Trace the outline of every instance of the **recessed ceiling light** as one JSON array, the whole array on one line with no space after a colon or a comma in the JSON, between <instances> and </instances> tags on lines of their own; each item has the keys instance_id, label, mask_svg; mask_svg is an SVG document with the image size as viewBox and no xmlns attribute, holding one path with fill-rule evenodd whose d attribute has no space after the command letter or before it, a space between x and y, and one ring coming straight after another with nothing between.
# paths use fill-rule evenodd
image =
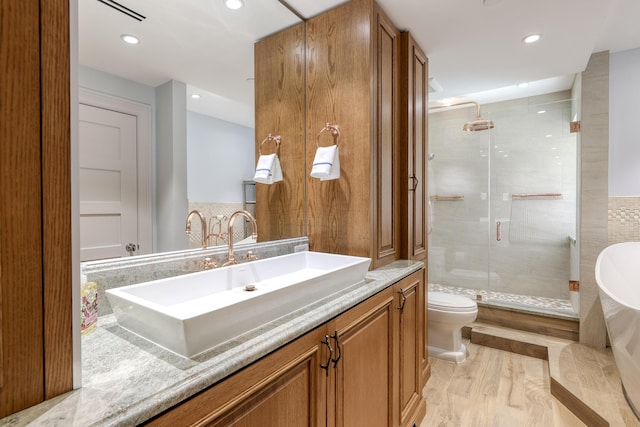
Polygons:
<instances>
[{"instance_id":1,"label":"recessed ceiling light","mask_svg":"<svg viewBox=\"0 0 640 427\"><path fill-rule=\"evenodd\" d=\"M554 135L550 134L545 135L546 138L550 138Z\"/></svg>"},{"instance_id":2,"label":"recessed ceiling light","mask_svg":"<svg viewBox=\"0 0 640 427\"><path fill-rule=\"evenodd\" d=\"M195 93L191 95L191 98L194 99L200 99L201 96L199 94L195 94Z\"/></svg>"},{"instance_id":3,"label":"recessed ceiling light","mask_svg":"<svg viewBox=\"0 0 640 427\"><path fill-rule=\"evenodd\" d=\"M524 88L528 87L528 83L524 82L519 84L516 86L519 88Z\"/></svg>"},{"instance_id":4,"label":"recessed ceiling light","mask_svg":"<svg viewBox=\"0 0 640 427\"><path fill-rule=\"evenodd\" d=\"M240 9L244 4L242 0L224 0L226 7L230 9L235 10Z\"/></svg>"},{"instance_id":5,"label":"recessed ceiling light","mask_svg":"<svg viewBox=\"0 0 640 427\"><path fill-rule=\"evenodd\" d=\"M521 40L525 43L529 44L537 42L539 39L540 41L541 35L539 34L533 34L526 36Z\"/></svg>"},{"instance_id":6,"label":"recessed ceiling light","mask_svg":"<svg viewBox=\"0 0 640 427\"><path fill-rule=\"evenodd\" d=\"M128 34L123 34L120 36L123 41L129 44L135 45L140 43L140 40L135 36Z\"/></svg>"},{"instance_id":7,"label":"recessed ceiling light","mask_svg":"<svg viewBox=\"0 0 640 427\"><path fill-rule=\"evenodd\" d=\"M541 114L547 113L546 112L546 110L540 110L536 113Z\"/></svg>"}]
</instances>

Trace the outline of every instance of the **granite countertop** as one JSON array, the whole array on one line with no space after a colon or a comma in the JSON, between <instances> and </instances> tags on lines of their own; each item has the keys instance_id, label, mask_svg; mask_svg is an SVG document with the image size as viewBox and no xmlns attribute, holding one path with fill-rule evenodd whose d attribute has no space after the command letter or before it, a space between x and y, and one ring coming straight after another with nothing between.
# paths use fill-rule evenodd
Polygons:
<instances>
[{"instance_id":1,"label":"granite countertop","mask_svg":"<svg viewBox=\"0 0 640 427\"><path fill-rule=\"evenodd\" d=\"M228 376L336 316L423 267L423 263L411 261L396 261L386 266L367 273L365 280L222 344L190 360L155 345L121 328L112 314L99 317L98 328L82 337L82 387L0 420L0 426L132 426L147 420Z\"/></svg>"}]
</instances>

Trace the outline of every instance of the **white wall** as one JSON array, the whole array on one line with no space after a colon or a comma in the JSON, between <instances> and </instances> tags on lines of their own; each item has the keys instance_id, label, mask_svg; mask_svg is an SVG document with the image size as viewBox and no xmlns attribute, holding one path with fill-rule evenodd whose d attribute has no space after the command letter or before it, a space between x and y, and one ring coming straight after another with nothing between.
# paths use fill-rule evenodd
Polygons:
<instances>
[{"instance_id":1,"label":"white wall","mask_svg":"<svg viewBox=\"0 0 640 427\"><path fill-rule=\"evenodd\" d=\"M211 117L188 111L187 118L187 164L188 198L190 202L242 202L242 180L252 180L255 170L254 129Z\"/></svg>"},{"instance_id":2,"label":"white wall","mask_svg":"<svg viewBox=\"0 0 640 427\"><path fill-rule=\"evenodd\" d=\"M155 109L155 88L129 80L110 74L84 66L79 66L78 75L79 86L85 88L138 102L150 105Z\"/></svg>"},{"instance_id":3,"label":"white wall","mask_svg":"<svg viewBox=\"0 0 640 427\"><path fill-rule=\"evenodd\" d=\"M186 84L175 80L171 80L156 88L156 94L157 106L156 111L157 127L156 150L156 219L158 232L155 240L158 251L162 252L188 248L188 237L184 232L183 223L188 212L187 187L186 130Z\"/></svg>"},{"instance_id":4,"label":"white wall","mask_svg":"<svg viewBox=\"0 0 640 427\"><path fill-rule=\"evenodd\" d=\"M610 54L610 92L609 175L609 197L640 196L640 96L640 49L633 49Z\"/></svg>"}]
</instances>

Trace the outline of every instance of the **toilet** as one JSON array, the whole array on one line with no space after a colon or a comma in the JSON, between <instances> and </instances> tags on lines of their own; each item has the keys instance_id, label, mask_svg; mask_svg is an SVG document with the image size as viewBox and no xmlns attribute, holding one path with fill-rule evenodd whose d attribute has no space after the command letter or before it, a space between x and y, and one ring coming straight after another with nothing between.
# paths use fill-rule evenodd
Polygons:
<instances>
[{"instance_id":1,"label":"toilet","mask_svg":"<svg viewBox=\"0 0 640 427\"><path fill-rule=\"evenodd\" d=\"M448 293L428 291L428 352L430 356L458 363L464 361L467 355L466 347L462 341L461 331L462 327L475 321L478 311L477 303L468 297Z\"/></svg>"}]
</instances>

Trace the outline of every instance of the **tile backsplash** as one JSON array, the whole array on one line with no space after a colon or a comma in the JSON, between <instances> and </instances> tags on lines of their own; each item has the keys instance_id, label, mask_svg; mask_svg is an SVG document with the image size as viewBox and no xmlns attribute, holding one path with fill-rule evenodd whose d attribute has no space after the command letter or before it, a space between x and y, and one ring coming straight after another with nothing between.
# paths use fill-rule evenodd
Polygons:
<instances>
[{"instance_id":1,"label":"tile backsplash","mask_svg":"<svg viewBox=\"0 0 640 427\"><path fill-rule=\"evenodd\" d=\"M640 197L609 197L608 202L608 244L612 244L629 241L640 241Z\"/></svg>"}]
</instances>

